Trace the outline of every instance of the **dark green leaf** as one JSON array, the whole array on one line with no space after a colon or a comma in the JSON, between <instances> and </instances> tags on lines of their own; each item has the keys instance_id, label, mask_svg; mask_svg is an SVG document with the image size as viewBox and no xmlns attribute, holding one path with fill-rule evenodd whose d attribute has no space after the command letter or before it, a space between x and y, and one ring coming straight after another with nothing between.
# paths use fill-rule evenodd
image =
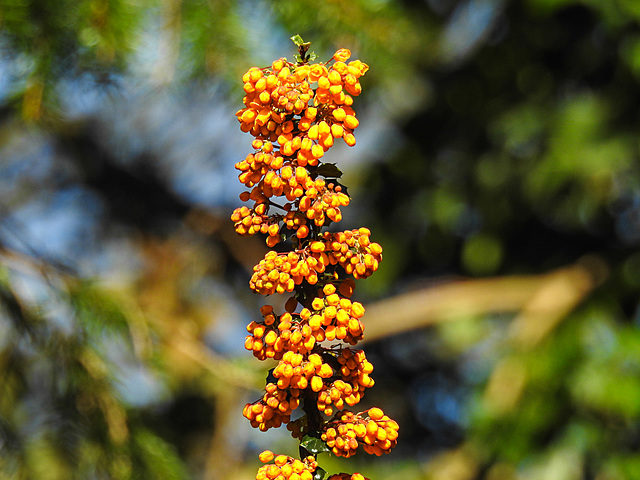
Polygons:
<instances>
[{"instance_id":1,"label":"dark green leaf","mask_svg":"<svg viewBox=\"0 0 640 480\"><path fill-rule=\"evenodd\" d=\"M325 177L334 178L340 178L343 173L335 164L331 163L324 163L317 167L317 173Z\"/></svg>"},{"instance_id":2,"label":"dark green leaf","mask_svg":"<svg viewBox=\"0 0 640 480\"><path fill-rule=\"evenodd\" d=\"M268 371L268 374L266 378L266 383L275 383L277 382L277 378L273 375L274 368L273 368Z\"/></svg>"},{"instance_id":3,"label":"dark green leaf","mask_svg":"<svg viewBox=\"0 0 640 480\"><path fill-rule=\"evenodd\" d=\"M312 454L316 454L330 451L325 442L319 438L309 435L305 435L302 440L300 445Z\"/></svg>"},{"instance_id":4,"label":"dark green leaf","mask_svg":"<svg viewBox=\"0 0 640 480\"><path fill-rule=\"evenodd\" d=\"M327 472L323 469L319 467L317 467L314 473L314 475L313 480L323 480L326 475Z\"/></svg>"}]
</instances>

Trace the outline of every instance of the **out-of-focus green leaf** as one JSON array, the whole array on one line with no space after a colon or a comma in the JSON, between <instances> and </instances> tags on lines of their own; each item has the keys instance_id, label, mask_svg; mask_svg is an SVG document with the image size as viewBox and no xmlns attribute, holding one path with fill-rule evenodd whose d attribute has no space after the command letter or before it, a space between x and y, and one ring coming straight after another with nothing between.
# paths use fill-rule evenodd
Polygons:
<instances>
[{"instance_id":1,"label":"out-of-focus green leaf","mask_svg":"<svg viewBox=\"0 0 640 480\"><path fill-rule=\"evenodd\" d=\"M149 475L156 478L165 478L168 480L186 480L191 478L181 459L173 447L152 432L143 428L136 430L133 439L133 449L136 460L140 462L144 469L145 475Z\"/></svg>"}]
</instances>

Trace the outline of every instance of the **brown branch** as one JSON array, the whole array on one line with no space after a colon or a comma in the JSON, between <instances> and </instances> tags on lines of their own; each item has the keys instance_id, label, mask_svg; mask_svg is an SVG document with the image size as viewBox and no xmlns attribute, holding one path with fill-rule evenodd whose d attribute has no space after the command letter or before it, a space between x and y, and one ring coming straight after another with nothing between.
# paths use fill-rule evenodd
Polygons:
<instances>
[{"instance_id":1,"label":"brown branch","mask_svg":"<svg viewBox=\"0 0 640 480\"><path fill-rule=\"evenodd\" d=\"M365 341L377 340L386 336L432 325L447 321L492 313L521 312L510 328L514 340L522 345L529 344L534 345L550 332L565 315L590 293L608 274L606 265L599 258L586 257L574 265L539 275L522 275L457 281L402 294L368 305L364 319L365 327Z\"/></svg>"}]
</instances>

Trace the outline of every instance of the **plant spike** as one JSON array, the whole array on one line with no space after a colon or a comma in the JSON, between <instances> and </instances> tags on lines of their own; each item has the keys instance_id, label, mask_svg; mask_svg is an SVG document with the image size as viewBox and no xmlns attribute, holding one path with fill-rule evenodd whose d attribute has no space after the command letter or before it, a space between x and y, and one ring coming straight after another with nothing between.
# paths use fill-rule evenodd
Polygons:
<instances>
[{"instance_id":1,"label":"plant spike","mask_svg":"<svg viewBox=\"0 0 640 480\"><path fill-rule=\"evenodd\" d=\"M361 447L366 453L378 455L389 452L397 443L398 424L376 407L357 413L345 408L355 406L374 382L370 375L373 369L363 350L353 348L364 336L364 306L351 298L355 287L354 279L366 278L376 271L382 258L382 247L370 240L371 232L366 228L332 232L326 230L329 224L341 222L341 208L348 206L350 198L338 180L342 173L335 165L322 160L326 152L341 138L349 147L355 145L354 131L359 124L352 106L354 97L361 93L360 77L370 68L359 60L348 61L352 53L348 49L340 48L328 62L309 64L316 56L307 53L310 46L298 35L291 38L298 48L297 64L280 57L267 68L251 67L242 78L245 94L244 107L236 113L242 131L252 134L254 152L236 164L240 181L248 188L239 198L250 205L235 209L231 218L239 235L264 234L269 248L281 244L279 251L271 250L253 269L249 288L262 295L289 294L284 313L276 313L270 304L259 309L263 319L249 323L244 347L260 360L272 359L278 363L269 373L264 393L260 399L244 406L243 413L253 426L263 431L286 424L293 437L300 441L300 460L266 450L258 457L264 464L258 471L256 479L322 480L327 473L318 466L317 455L323 451L350 458ZM329 475L328 480L368 480L359 473L340 474ZM292 412L300 406L305 414L291 422Z\"/></svg>"}]
</instances>

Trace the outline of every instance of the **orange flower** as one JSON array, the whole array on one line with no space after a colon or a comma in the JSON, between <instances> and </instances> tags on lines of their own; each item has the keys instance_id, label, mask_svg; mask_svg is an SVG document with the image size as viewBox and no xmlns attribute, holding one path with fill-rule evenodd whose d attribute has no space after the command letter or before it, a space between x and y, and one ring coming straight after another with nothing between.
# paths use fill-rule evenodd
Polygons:
<instances>
[{"instance_id":1,"label":"orange flower","mask_svg":"<svg viewBox=\"0 0 640 480\"><path fill-rule=\"evenodd\" d=\"M308 75L308 80L312 83L317 82L319 78L328 76L328 71L325 65L319 64L310 65L310 69Z\"/></svg>"},{"instance_id":2,"label":"orange flower","mask_svg":"<svg viewBox=\"0 0 640 480\"><path fill-rule=\"evenodd\" d=\"M333 56L333 60L344 62L349 59L351 55L351 51L345 48L341 48L335 52Z\"/></svg>"}]
</instances>

